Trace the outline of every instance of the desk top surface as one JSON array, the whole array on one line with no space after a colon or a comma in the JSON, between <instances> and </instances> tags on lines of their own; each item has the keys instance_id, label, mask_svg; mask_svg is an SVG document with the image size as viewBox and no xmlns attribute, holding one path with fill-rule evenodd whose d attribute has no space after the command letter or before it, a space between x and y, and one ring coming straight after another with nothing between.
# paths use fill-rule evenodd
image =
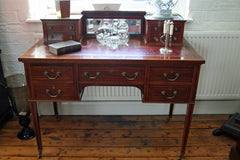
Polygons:
<instances>
[{"instance_id":1,"label":"desk top surface","mask_svg":"<svg viewBox=\"0 0 240 160\"><path fill-rule=\"evenodd\" d=\"M104 63L104 61L118 62L120 61L137 62L135 61L148 62L159 61L163 62L170 61L178 61L176 62L185 61L189 61L201 64L205 63L205 60L191 47L187 41L184 41L183 47L172 47L173 52L166 54L161 54L159 50L161 48L158 46L154 46L146 45L142 37L135 38L130 38L128 46L121 46L116 50L112 50L104 46L100 46L96 39L92 38L84 39L82 42L82 48L80 51L74 52L68 54L57 56L48 52L48 46L43 44L43 40L41 40L34 45L22 55L17 59L25 63L42 63L46 62L47 63L52 62L52 63L56 62L79 63L87 63L95 61L96 62L100 62Z\"/></svg>"}]
</instances>

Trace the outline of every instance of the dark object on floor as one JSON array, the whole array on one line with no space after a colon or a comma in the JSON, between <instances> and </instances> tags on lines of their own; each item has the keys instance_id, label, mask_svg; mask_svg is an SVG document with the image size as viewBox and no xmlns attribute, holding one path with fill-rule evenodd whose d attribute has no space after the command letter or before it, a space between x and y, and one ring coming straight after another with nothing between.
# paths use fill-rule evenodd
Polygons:
<instances>
[{"instance_id":1,"label":"dark object on floor","mask_svg":"<svg viewBox=\"0 0 240 160\"><path fill-rule=\"evenodd\" d=\"M230 160L240 160L240 134L238 140L238 141L236 146L232 147L230 153Z\"/></svg>"},{"instance_id":2,"label":"dark object on floor","mask_svg":"<svg viewBox=\"0 0 240 160\"><path fill-rule=\"evenodd\" d=\"M19 132L17 136L18 136L19 139L23 140L27 140L35 137L35 135L33 129L28 126L30 123L30 119L26 113L27 112L20 112L19 115L19 124L23 126L23 129Z\"/></svg>"},{"instance_id":3,"label":"dark object on floor","mask_svg":"<svg viewBox=\"0 0 240 160\"><path fill-rule=\"evenodd\" d=\"M223 124L221 128L215 130L211 133L215 136L219 136L225 133L226 133L234 137L234 138L238 138L240 134L240 114L238 113L235 114L230 116L228 120Z\"/></svg>"}]
</instances>

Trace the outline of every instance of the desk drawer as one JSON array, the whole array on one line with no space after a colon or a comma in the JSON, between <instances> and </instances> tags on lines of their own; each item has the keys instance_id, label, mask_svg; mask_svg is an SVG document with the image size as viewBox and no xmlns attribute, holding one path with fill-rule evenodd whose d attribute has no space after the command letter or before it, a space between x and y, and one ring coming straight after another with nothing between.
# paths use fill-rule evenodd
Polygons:
<instances>
[{"instance_id":1,"label":"desk drawer","mask_svg":"<svg viewBox=\"0 0 240 160\"><path fill-rule=\"evenodd\" d=\"M158 34L163 32L163 27L164 21L151 21L153 22L149 23L150 25L150 29L151 33L157 33Z\"/></svg>"},{"instance_id":2,"label":"desk drawer","mask_svg":"<svg viewBox=\"0 0 240 160\"><path fill-rule=\"evenodd\" d=\"M64 80L65 81L69 81L73 82L73 66L39 66L35 65L37 66L31 66L30 71L31 79L34 80L41 80L60 81Z\"/></svg>"},{"instance_id":3,"label":"desk drawer","mask_svg":"<svg viewBox=\"0 0 240 160\"><path fill-rule=\"evenodd\" d=\"M127 82L130 83L130 82L135 83L139 83L143 84L144 82L145 67L114 67L108 66L110 67L101 67L95 66L97 67L80 67L79 70L79 78L80 82L101 82L106 81L106 82L110 81L114 83L123 83L123 84Z\"/></svg>"},{"instance_id":4,"label":"desk drawer","mask_svg":"<svg viewBox=\"0 0 240 160\"><path fill-rule=\"evenodd\" d=\"M150 72L150 83L156 82L154 83L166 82L173 83L178 82L187 83L191 83L193 78L194 69L192 68L165 68L155 67L151 67Z\"/></svg>"},{"instance_id":5,"label":"desk drawer","mask_svg":"<svg viewBox=\"0 0 240 160\"><path fill-rule=\"evenodd\" d=\"M61 32L49 32L47 35L47 40L50 41L54 41L52 42L57 41L61 41L74 40L76 39L76 35L75 37L76 33L74 32L69 32L65 33Z\"/></svg>"},{"instance_id":6,"label":"desk drawer","mask_svg":"<svg viewBox=\"0 0 240 160\"><path fill-rule=\"evenodd\" d=\"M160 39L162 35L158 34L154 34L154 33L150 35L150 40L148 41L154 43L164 45L160 40ZM182 38L179 33L174 33L172 39L172 44L177 44L182 43Z\"/></svg>"},{"instance_id":7,"label":"desk drawer","mask_svg":"<svg viewBox=\"0 0 240 160\"><path fill-rule=\"evenodd\" d=\"M51 31L60 31L62 32L75 31L76 29L75 23L71 21L50 21L46 22L46 30Z\"/></svg>"},{"instance_id":8,"label":"desk drawer","mask_svg":"<svg viewBox=\"0 0 240 160\"><path fill-rule=\"evenodd\" d=\"M177 85L172 86L168 85L170 86L150 85L149 95L149 99L152 101L159 102L177 102L179 103L184 102L188 102L189 100L190 93L191 89L191 86L175 86Z\"/></svg>"},{"instance_id":9,"label":"desk drawer","mask_svg":"<svg viewBox=\"0 0 240 160\"><path fill-rule=\"evenodd\" d=\"M163 29L164 21L153 21L149 23L150 25L150 29L151 33L155 33L159 34L159 32L162 36ZM181 22L174 21L174 33L179 32L181 32L183 30L184 24L185 23Z\"/></svg>"},{"instance_id":10,"label":"desk drawer","mask_svg":"<svg viewBox=\"0 0 240 160\"><path fill-rule=\"evenodd\" d=\"M184 28L184 24L181 22L176 22L175 20L174 25L174 30L173 28L174 32L173 30L174 33L180 32L181 33L182 32Z\"/></svg>"},{"instance_id":11,"label":"desk drawer","mask_svg":"<svg viewBox=\"0 0 240 160\"><path fill-rule=\"evenodd\" d=\"M43 100L74 100L75 94L75 88L73 84L60 83L58 84L50 83L46 84L42 83L43 84L36 83L35 85L33 82L32 87L33 95L34 99Z\"/></svg>"}]
</instances>

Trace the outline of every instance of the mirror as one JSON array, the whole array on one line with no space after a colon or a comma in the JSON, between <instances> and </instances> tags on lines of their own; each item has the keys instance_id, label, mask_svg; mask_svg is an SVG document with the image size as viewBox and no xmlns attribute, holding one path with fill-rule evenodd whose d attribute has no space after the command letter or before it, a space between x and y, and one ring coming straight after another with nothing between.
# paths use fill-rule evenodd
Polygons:
<instances>
[{"instance_id":1,"label":"mirror","mask_svg":"<svg viewBox=\"0 0 240 160\"><path fill-rule=\"evenodd\" d=\"M86 22L87 22L86 29L88 35L94 35L97 31L99 27L103 25L104 21L108 20L110 24L114 24L117 20L118 21L122 19L111 19L95 18L88 18ZM128 26L128 33L133 35L137 35L141 34L141 19L126 19Z\"/></svg>"}]
</instances>

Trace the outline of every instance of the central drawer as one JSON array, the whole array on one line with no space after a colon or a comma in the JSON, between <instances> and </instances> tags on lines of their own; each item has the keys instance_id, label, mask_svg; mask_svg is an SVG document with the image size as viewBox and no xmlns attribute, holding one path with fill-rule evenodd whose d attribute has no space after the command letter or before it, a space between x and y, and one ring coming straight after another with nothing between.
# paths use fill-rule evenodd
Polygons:
<instances>
[{"instance_id":1,"label":"central drawer","mask_svg":"<svg viewBox=\"0 0 240 160\"><path fill-rule=\"evenodd\" d=\"M80 83L90 83L103 82L107 82L119 84L129 83L144 84L145 67L125 67L99 66L91 66L89 67L79 67L79 79Z\"/></svg>"}]
</instances>

